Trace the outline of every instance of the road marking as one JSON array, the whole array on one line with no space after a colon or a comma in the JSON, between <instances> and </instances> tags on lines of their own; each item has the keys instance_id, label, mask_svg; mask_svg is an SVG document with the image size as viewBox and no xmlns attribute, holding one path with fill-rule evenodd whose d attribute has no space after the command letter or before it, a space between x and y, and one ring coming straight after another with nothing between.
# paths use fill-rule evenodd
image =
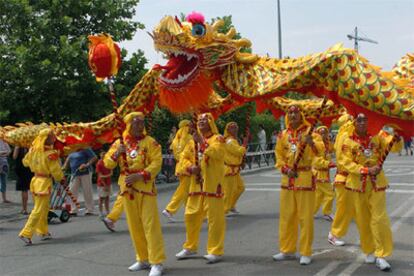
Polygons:
<instances>
[{"instance_id":1,"label":"road marking","mask_svg":"<svg viewBox=\"0 0 414 276\"><path fill-rule=\"evenodd\" d=\"M397 217L400 212L401 211L406 209L410 206L407 206L412 204L412 200L414 200L414 196L412 196L409 198L403 203L398 207L392 211L389 215L389 217Z\"/></svg>"},{"instance_id":2,"label":"road marking","mask_svg":"<svg viewBox=\"0 0 414 276\"><path fill-rule=\"evenodd\" d=\"M336 269L341 263L340 261L333 261L331 262L321 270L317 273L313 275L317 276L324 276L328 275L328 274Z\"/></svg>"},{"instance_id":3,"label":"road marking","mask_svg":"<svg viewBox=\"0 0 414 276\"><path fill-rule=\"evenodd\" d=\"M325 249L318 252L313 253L312 256L312 257L315 256L320 255L331 252L337 249L333 248L331 249Z\"/></svg>"},{"instance_id":4,"label":"road marking","mask_svg":"<svg viewBox=\"0 0 414 276\"><path fill-rule=\"evenodd\" d=\"M273 182L264 182L262 183L250 183L246 184L247 187L252 186L275 186L280 187L280 184L276 182L272 183ZM389 183L390 186L398 186L413 187L414 189L414 182L412 183Z\"/></svg>"},{"instance_id":5,"label":"road marking","mask_svg":"<svg viewBox=\"0 0 414 276\"><path fill-rule=\"evenodd\" d=\"M411 217L414 213L414 206L412 206L411 209L410 209L406 212L394 223L393 224L391 228L392 230L392 232L396 232L401 226L403 219ZM409 202L412 204L411 201L406 201Z\"/></svg>"},{"instance_id":6,"label":"road marking","mask_svg":"<svg viewBox=\"0 0 414 276\"><path fill-rule=\"evenodd\" d=\"M278 188L246 188L245 191L279 191L282 189Z\"/></svg>"},{"instance_id":7,"label":"road marking","mask_svg":"<svg viewBox=\"0 0 414 276\"><path fill-rule=\"evenodd\" d=\"M282 189L280 188L246 188L245 191L261 191L266 192L279 191ZM407 194L414 194L414 190L409 190L391 189L387 189L386 192L389 193Z\"/></svg>"},{"instance_id":8,"label":"road marking","mask_svg":"<svg viewBox=\"0 0 414 276\"><path fill-rule=\"evenodd\" d=\"M365 255L361 253L357 256L357 257L354 262L347 266L339 275L342 276L346 276L351 275L365 262L363 262ZM396 232L400 228L402 224L402 220L414 214L414 206L412 206L408 211L404 213L401 217L392 224L391 228L392 232ZM403 204L392 212L389 216L397 216L400 210L404 210L406 207L406 205L412 205L411 201L414 197L410 197L408 201L407 199L404 204Z\"/></svg>"},{"instance_id":9,"label":"road marking","mask_svg":"<svg viewBox=\"0 0 414 276\"><path fill-rule=\"evenodd\" d=\"M401 164L401 162L389 163L388 164L386 161L384 170L385 172L387 177L402 176L414 175L414 165L408 164ZM280 177L281 175L280 171L276 169L274 170L269 172L261 173L258 174L262 177ZM335 174L335 169L331 169L332 176L333 175Z\"/></svg>"}]
</instances>

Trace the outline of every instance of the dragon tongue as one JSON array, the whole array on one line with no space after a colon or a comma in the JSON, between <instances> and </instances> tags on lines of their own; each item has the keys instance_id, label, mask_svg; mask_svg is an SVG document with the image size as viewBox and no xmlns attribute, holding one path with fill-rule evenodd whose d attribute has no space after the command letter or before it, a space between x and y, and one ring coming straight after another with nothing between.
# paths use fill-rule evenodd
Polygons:
<instances>
[{"instance_id":1,"label":"dragon tongue","mask_svg":"<svg viewBox=\"0 0 414 276\"><path fill-rule=\"evenodd\" d=\"M175 55L177 56L172 55L165 66L166 67L165 71L164 76L170 79L176 79L181 75L179 74L184 75L192 70L197 64L197 60L193 58L189 60L188 60L186 55L180 55L182 54L178 55Z\"/></svg>"},{"instance_id":2,"label":"dragon tongue","mask_svg":"<svg viewBox=\"0 0 414 276\"><path fill-rule=\"evenodd\" d=\"M173 79L177 78L181 67L185 60L185 59L180 56L171 56L166 65L167 69L164 76L170 79Z\"/></svg>"}]
</instances>

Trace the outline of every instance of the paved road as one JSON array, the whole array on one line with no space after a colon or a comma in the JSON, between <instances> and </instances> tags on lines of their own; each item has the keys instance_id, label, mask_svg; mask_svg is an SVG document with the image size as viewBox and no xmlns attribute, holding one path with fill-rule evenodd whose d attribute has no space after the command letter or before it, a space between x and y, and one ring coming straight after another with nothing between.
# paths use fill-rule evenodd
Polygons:
<instances>
[{"instance_id":1,"label":"paved road","mask_svg":"<svg viewBox=\"0 0 414 276\"><path fill-rule=\"evenodd\" d=\"M315 230L313 263L308 266L300 266L296 260L277 263L270 257L278 251L279 184L280 174L272 170L244 176L247 188L238 205L241 215L227 218L227 226L225 256L223 262L213 265L207 265L201 257L205 253L206 229L204 225L202 232L199 252L200 256L190 260L176 261L174 256L180 249L185 236L182 211L176 216L182 222L168 223L163 219L163 230L166 247L167 260L165 264L165 275L336 275L372 275L380 273L374 266L364 264L358 246L358 234L353 224L346 238L348 245L340 248L332 247L326 240L330 223L319 218L315 222ZM134 262L134 252L130 242L125 220L117 222L117 233L109 233L97 217L77 217L64 224L56 223L49 227L55 239L43 242L34 238L34 245L26 248L16 237L25 220L0 222L0 275L132 275L126 268ZM389 262L393 265L392 275L412 275L414 268L414 158L403 156L391 156L384 166L392 187L388 191L388 209L393 229L395 250ZM166 191L159 194L159 209L165 206L173 191ZM148 272L140 272L135 275L147 275Z\"/></svg>"}]
</instances>

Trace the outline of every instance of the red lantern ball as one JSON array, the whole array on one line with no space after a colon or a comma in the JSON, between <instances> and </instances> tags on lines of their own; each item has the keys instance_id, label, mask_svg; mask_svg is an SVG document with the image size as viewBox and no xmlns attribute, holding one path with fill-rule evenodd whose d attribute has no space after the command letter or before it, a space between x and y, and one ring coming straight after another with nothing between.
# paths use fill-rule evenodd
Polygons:
<instances>
[{"instance_id":1,"label":"red lantern ball","mask_svg":"<svg viewBox=\"0 0 414 276\"><path fill-rule=\"evenodd\" d=\"M92 46L89 51L89 55L88 62L91 69L93 71L97 78L104 78L109 77L116 74L121 65L121 58L120 49L117 44L113 43L116 55L112 54L108 45L102 42ZM116 64L114 69L113 64Z\"/></svg>"}]
</instances>

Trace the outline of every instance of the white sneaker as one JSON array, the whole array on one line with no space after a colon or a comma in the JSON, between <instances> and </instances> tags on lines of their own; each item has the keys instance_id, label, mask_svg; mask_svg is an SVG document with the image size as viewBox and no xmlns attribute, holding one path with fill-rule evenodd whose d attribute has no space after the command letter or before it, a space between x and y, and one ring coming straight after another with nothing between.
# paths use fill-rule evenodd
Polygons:
<instances>
[{"instance_id":1,"label":"white sneaker","mask_svg":"<svg viewBox=\"0 0 414 276\"><path fill-rule=\"evenodd\" d=\"M163 268L162 264L155 264L157 265L152 265L151 268L149 275L150 276L161 276L163 272Z\"/></svg>"},{"instance_id":2,"label":"white sneaker","mask_svg":"<svg viewBox=\"0 0 414 276\"><path fill-rule=\"evenodd\" d=\"M311 263L311 257L305 256L301 256L300 259L300 264L303 265L307 265Z\"/></svg>"},{"instance_id":3,"label":"white sneaker","mask_svg":"<svg viewBox=\"0 0 414 276\"><path fill-rule=\"evenodd\" d=\"M165 208L162 212L163 215L171 222L175 222L175 221L172 214L167 210Z\"/></svg>"},{"instance_id":4,"label":"white sneaker","mask_svg":"<svg viewBox=\"0 0 414 276\"><path fill-rule=\"evenodd\" d=\"M128 268L129 271L138 271L148 269L151 267L149 263L147 262L137 262L135 263Z\"/></svg>"},{"instance_id":5,"label":"white sneaker","mask_svg":"<svg viewBox=\"0 0 414 276\"><path fill-rule=\"evenodd\" d=\"M276 254L272 256L273 260L276 261L288 260L295 259L296 257L296 255L294 254L281 253L283 252Z\"/></svg>"},{"instance_id":6,"label":"white sneaker","mask_svg":"<svg viewBox=\"0 0 414 276\"><path fill-rule=\"evenodd\" d=\"M389 271L391 268L390 264L383 258L376 258L376 266L382 271Z\"/></svg>"},{"instance_id":7,"label":"white sneaker","mask_svg":"<svg viewBox=\"0 0 414 276\"><path fill-rule=\"evenodd\" d=\"M240 212L235 208L233 208L229 210L231 213L235 214L239 214Z\"/></svg>"},{"instance_id":8,"label":"white sneaker","mask_svg":"<svg viewBox=\"0 0 414 276\"><path fill-rule=\"evenodd\" d=\"M31 238L28 238L23 236L19 236L20 239L24 242L26 246L28 246L32 245L32 241Z\"/></svg>"},{"instance_id":9,"label":"white sneaker","mask_svg":"<svg viewBox=\"0 0 414 276\"><path fill-rule=\"evenodd\" d=\"M178 253L175 255L178 261L179 260L185 259L193 255L197 254L197 252L195 251L191 251L187 249L184 249L182 250Z\"/></svg>"},{"instance_id":10,"label":"white sneaker","mask_svg":"<svg viewBox=\"0 0 414 276\"><path fill-rule=\"evenodd\" d=\"M365 263L370 264L371 264L375 263L376 259L376 258L375 256L371 254L367 254L365 258Z\"/></svg>"},{"instance_id":11,"label":"white sneaker","mask_svg":"<svg viewBox=\"0 0 414 276\"><path fill-rule=\"evenodd\" d=\"M43 241L52 239L52 235L48 232L49 233L40 236L40 239Z\"/></svg>"},{"instance_id":12,"label":"white sneaker","mask_svg":"<svg viewBox=\"0 0 414 276\"><path fill-rule=\"evenodd\" d=\"M219 262L221 260L221 256L212 254L206 254L208 255L204 255L204 257L207 261L207 264L213 264Z\"/></svg>"},{"instance_id":13,"label":"white sneaker","mask_svg":"<svg viewBox=\"0 0 414 276\"><path fill-rule=\"evenodd\" d=\"M328 238L328 242L333 245L336 246L341 246L345 245L345 242L339 239L330 232L329 231Z\"/></svg>"}]
</instances>

